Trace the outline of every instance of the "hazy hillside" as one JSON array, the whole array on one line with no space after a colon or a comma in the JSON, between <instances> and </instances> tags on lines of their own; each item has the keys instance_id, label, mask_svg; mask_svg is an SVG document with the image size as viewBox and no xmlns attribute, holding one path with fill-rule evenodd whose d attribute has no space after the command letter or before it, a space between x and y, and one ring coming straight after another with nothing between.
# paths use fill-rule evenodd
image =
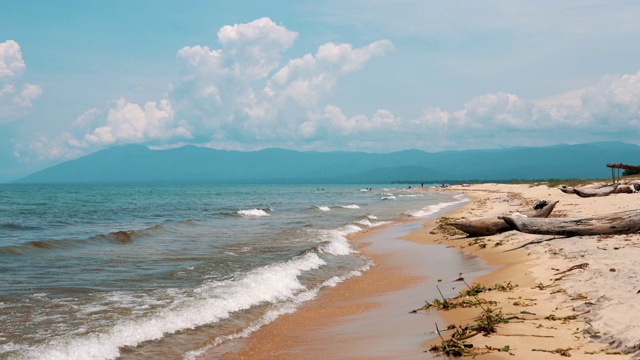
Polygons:
<instances>
[{"instance_id":1,"label":"hazy hillside","mask_svg":"<svg viewBox=\"0 0 640 360\"><path fill-rule=\"evenodd\" d=\"M270 149L254 152L225 151L191 146L165 150L151 150L143 146L131 145L110 148L39 171L15 182L26 183L162 182L277 183L307 182L328 183L388 183L396 181L409 181L430 183L445 181L494 180L566 178L605 178L610 176L610 170L605 167L605 163L617 163L640 164L640 146L616 142L601 142L576 145L562 145L534 148L514 148L495 150L452 151L432 153L415 150L378 154L355 152L301 152L279 149Z\"/></svg>"}]
</instances>

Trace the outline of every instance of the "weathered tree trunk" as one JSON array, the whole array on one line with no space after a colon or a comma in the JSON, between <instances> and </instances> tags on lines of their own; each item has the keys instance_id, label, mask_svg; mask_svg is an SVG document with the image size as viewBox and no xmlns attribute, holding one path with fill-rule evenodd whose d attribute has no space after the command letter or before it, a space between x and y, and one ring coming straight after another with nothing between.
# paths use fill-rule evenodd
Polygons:
<instances>
[{"instance_id":1,"label":"weathered tree trunk","mask_svg":"<svg viewBox=\"0 0 640 360\"><path fill-rule=\"evenodd\" d=\"M528 211L523 214L529 217L534 217L545 218L549 216L559 201L556 200L546 204L545 206L540 209L532 211Z\"/></svg>"},{"instance_id":2,"label":"weathered tree trunk","mask_svg":"<svg viewBox=\"0 0 640 360\"><path fill-rule=\"evenodd\" d=\"M457 221L448 223L451 226L468 234L468 237L489 236L515 229L506 222L498 217L489 217L483 218ZM559 201L554 201L547 204L541 209L526 212L524 215L534 217L548 217L558 202Z\"/></svg>"},{"instance_id":3,"label":"weathered tree trunk","mask_svg":"<svg viewBox=\"0 0 640 360\"><path fill-rule=\"evenodd\" d=\"M533 218L513 216L505 216L499 217L512 227L520 232L543 235L574 236L631 234L636 233L640 231L640 210L632 210L621 212L587 218Z\"/></svg>"},{"instance_id":4,"label":"weathered tree trunk","mask_svg":"<svg viewBox=\"0 0 640 360\"><path fill-rule=\"evenodd\" d=\"M562 192L569 194L574 194L575 192L573 187L569 187L563 186L559 188Z\"/></svg>"},{"instance_id":5,"label":"weathered tree trunk","mask_svg":"<svg viewBox=\"0 0 640 360\"><path fill-rule=\"evenodd\" d=\"M492 217L490 218L483 218L457 221L448 223L451 226L468 234L468 237L489 236L512 230L509 224L497 217Z\"/></svg>"},{"instance_id":6,"label":"weathered tree trunk","mask_svg":"<svg viewBox=\"0 0 640 360\"><path fill-rule=\"evenodd\" d=\"M630 185L619 185L614 192L615 193L633 193L634 191L633 187Z\"/></svg>"},{"instance_id":7,"label":"weathered tree trunk","mask_svg":"<svg viewBox=\"0 0 640 360\"><path fill-rule=\"evenodd\" d=\"M607 196L615 192L619 185L618 183L608 186L595 189L593 188L574 188L574 193L581 197L592 197Z\"/></svg>"}]
</instances>

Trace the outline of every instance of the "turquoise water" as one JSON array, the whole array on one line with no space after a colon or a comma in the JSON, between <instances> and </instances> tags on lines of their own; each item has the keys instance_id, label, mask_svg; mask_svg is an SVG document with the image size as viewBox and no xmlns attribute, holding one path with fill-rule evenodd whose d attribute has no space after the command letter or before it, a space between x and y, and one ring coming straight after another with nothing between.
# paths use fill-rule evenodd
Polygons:
<instances>
[{"instance_id":1,"label":"turquoise water","mask_svg":"<svg viewBox=\"0 0 640 360\"><path fill-rule=\"evenodd\" d=\"M194 358L199 346L215 346L246 335L315 296L320 289L332 286L367 269L372 263L353 249L347 240L348 234L402 219L421 219L465 199L446 194L412 191L402 188L362 188L354 186L306 185L0 185L0 347L0 359L111 359L119 357L143 358L153 348L171 349L173 357Z\"/></svg>"}]
</instances>

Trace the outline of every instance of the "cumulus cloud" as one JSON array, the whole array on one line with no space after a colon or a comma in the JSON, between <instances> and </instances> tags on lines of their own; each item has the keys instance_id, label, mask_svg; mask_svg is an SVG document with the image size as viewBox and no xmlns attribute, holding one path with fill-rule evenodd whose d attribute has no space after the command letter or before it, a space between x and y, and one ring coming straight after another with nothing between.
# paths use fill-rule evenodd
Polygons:
<instances>
[{"instance_id":1,"label":"cumulus cloud","mask_svg":"<svg viewBox=\"0 0 640 360\"><path fill-rule=\"evenodd\" d=\"M165 99L158 102L150 101L141 106L137 104L128 102L123 97L111 103L105 111L91 109L83 114L74 121L73 126L85 131L84 135L80 138L67 139L67 145L76 148L98 148L117 144L140 143L154 144L155 143L162 144L168 141L176 141L180 139L188 139L192 136L185 123L175 121L174 112L169 101Z\"/></svg>"},{"instance_id":2,"label":"cumulus cloud","mask_svg":"<svg viewBox=\"0 0 640 360\"><path fill-rule=\"evenodd\" d=\"M51 138L38 134L35 140L27 145L19 145L16 149L16 156L30 160L40 160L60 158L73 158L89 151L113 145L130 144L164 145L171 143L190 139L192 136L185 122L176 121L169 101L165 99L157 102L151 101L141 105L128 102L123 97L110 103L104 110L94 108L87 111L76 119L72 124L72 130Z\"/></svg>"},{"instance_id":3,"label":"cumulus cloud","mask_svg":"<svg viewBox=\"0 0 640 360\"><path fill-rule=\"evenodd\" d=\"M292 148L299 146L301 139L317 139L324 134L343 136L365 131L371 134L382 127L398 121L394 115L385 110L377 111L370 119L363 115L344 116L339 108L327 102L340 77L363 68L372 57L384 55L393 50L393 44L387 40L376 41L356 49L350 44L327 43L319 46L316 52L288 60L282 65L284 52L293 46L299 34L264 17L248 23L223 26L216 35L220 48L211 48L207 45L187 46L177 51L177 57L184 66L179 80L169 86L167 99L139 104L131 103L122 98L109 103L105 109L90 109L76 119L67 134L51 139L39 138L30 149L57 154L65 152L74 153L79 149L87 151L117 144L136 143L164 146L187 141L198 144L214 144L218 147L283 146L290 143ZM34 99L35 89L28 88L23 97L25 105Z\"/></svg>"},{"instance_id":4,"label":"cumulus cloud","mask_svg":"<svg viewBox=\"0 0 640 360\"><path fill-rule=\"evenodd\" d=\"M173 111L168 100L162 100L158 102L148 102L143 106L128 102L123 98L117 100L108 111L105 125L96 128L90 133L86 134L83 139L82 145L91 145L104 146L119 143L138 143L177 138L188 138L192 136L185 127L174 124Z\"/></svg>"},{"instance_id":5,"label":"cumulus cloud","mask_svg":"<svg viewBox=\"0 0 640 360\"><path fill-rule=\"evenodd\" d=\"M26 67L22 57L19 44L12 40L8 40L0 44L0 80L16 76L21 75L25 68Z\"/></svg>"},{"instance_id":6,"label":"cumulus cloud","mask_svg":"<svg viewBox=\"0 0 640 360\"><path fill-rule=\"evenodd\" d=\"M33 102L42 94L42 88L38 85L26 83L22 83L20 79L26 68L22 55L19 44L12 40L8 40L0 44L0 122L10 122L27 113L29 109L33 106Z\"/></svg>"},{"instance_id":7,"label":"cumulus cloud","mask_svg":"<svg viewBox=\"0 0 640 360\"><path fill-rule=\"evenodd\" d=\"M602 131L615 132L623 130L630 131L636 131L640 129L640 72L633 74L628 74L616 77L606 77L601 82L594 86L587 89L583 94L581 98L582 106L580 119L586 119L588 125L597 127L598 131Z\"/></svg>"},{"instance_id":8,"label":"cumulus cloud","mask_svg":"<svg viewBox=\"0 0 640 360\"><path fill-rule=\"evenodd\" d=\"M338 79L342 75L361 69L368 60L375 56L383 56L394 48L389 40L380 40L358 49L353 49L350 44L340 44L328 43L319 47L315 55L308 54L300 58L291 60L268 81L265 91L272 98L279 102L292 101L305 106L311 106L315 104L324 96L330 93Z\"/></svg>"},{"instance_id":9,"label":"cumulus cloud","mask_svg":"<svg viewBox=\"0 0 640 360\"><path fill-rule=\"evenodd\" d=\"M549 102L536 102L521 98L514 94L501 93L487 94L473 98L459 110L448 112L437 108L426 110L421 118L409 122L419 133L432 135L434 140L429 149L494 148L509 146L535 146L556 144L561 142L572 143L607 140L637 142L635 135L640 128L640 71L639 73L605 77L597 84L584 90L572 92L580 95L579 101L566 102L562 97L557 103Z\"/></svg>"},{"instance_id":10,"label":"cumulus cloud","mask_svg":"<svg viewBox=\"0 0 640 360\"><path fill-rule=\"evenodd\" d=\"M20 148L21 157L28 151L47 153L46 157L71 156L116 144L139 143L162 148L190 143L226 149L251 150L267 147L324 150L390 151L415 148L433 151L453 149L551 145L561 142L573 143L600 140L638 141L634 137L640 127L640 73L606 77L592 87L573 92L580 95L579 101L535 101L507 92L481 94L472 98L457 109L425 108L421 115L409 117L385 108L384 104L375 104L365 113L348 113L332 102L332 96L342 77L352 72L362 70L372 58L384 56L395 50L393 44L384 39L359 47L346 43L327 43L318 46L317 50L295 58L285 59L284 55L293 45L299 34L264 17L248 23L224 26L217 33L217 47L206 45L187 46L177 51L177 58L183 66L179 79L169 86L166 98L141 104L132 103L123 98L107 103L104 108L89 109L72 123L69 131L53 138L40 137L31 145ZM37 87L6 82L0 85L0 99L20 95L20 106L29 107L42 91ZM13 79L24 70L21 56L16 56L15 46L10 44L0 68L0 76Z\"/></svg>"},{"instance_id":11,"label":"cumulus cloud","mask_svg":"<svg viewBox=\"0 0 640 360\"><path fill-rule=\"evenodd\" d=\"M347 115L339 107L331 105L325 107L322 116L308 119L299 127L300 137L306 141L311 141L324 149L351 149L383 152L411 148L417 148L432 151L495 148L515 146L541 146L562 143L577 143L593 141L623 141L637 143L636 135L640 129L640 77L640 73L605 77L592 87L574 92L579 95L579 101L568 102L563 97L557 102L538 102L522 98L515 94L505 93L489 93L472 98L457 110L448 111L438 108L428 108L417 118L404 118L384 109L379 109L370 115L359 114Z\"/></svg>"},{"instance_id":12,"label":"cumulus cloud","mask_svg":"<svg viewBox=\"0 0 640 360\"><path fill-rule=\"evenodd\" d=\"M377 41L361 48L354 48L349 44L328 43L320 46L315 53L288 60L284 66L280 65L283 52L292 46L298 34L276 24L267 17L249 23L223 27L218 33L218 41L223 48L213 50L206 46L185 47L178 52L178 58L184 62L184 71L181 81L171 87L170 98L179 118L187 119L197 133L219 140L272 143L276 144L280 141L293 141L300 136L308 138L313 137L321 127L327 130L331 125L322 123L325 100L330 96L335 85L341 76L362 69L365 63L374 56L382 56L394 48L389 40Z\"/></svg>"}]
</instances>

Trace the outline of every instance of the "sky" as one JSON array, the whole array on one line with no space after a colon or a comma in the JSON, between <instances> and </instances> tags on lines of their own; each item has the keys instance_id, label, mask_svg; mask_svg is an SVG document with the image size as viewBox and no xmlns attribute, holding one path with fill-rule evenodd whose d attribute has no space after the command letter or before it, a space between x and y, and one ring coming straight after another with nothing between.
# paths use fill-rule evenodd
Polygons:
<instances>
[{"instance_id":1,"label":"sky","mask_svg":"<svg viewBox=\"0 0 640 360\"><path fill-rule=\"evenodd\" d=\"M411 149L434 151L484 149L610 141L640 144L640 1L465 1L391 0L210 1L202 0L163 1L149 0L0 0L0 183L13 180L47 167L112 146L139 144L158 150L191 144L219 149L251 151L274 147L304 151L356 151L380 153Z\"/></svg>"}]
</instances>

